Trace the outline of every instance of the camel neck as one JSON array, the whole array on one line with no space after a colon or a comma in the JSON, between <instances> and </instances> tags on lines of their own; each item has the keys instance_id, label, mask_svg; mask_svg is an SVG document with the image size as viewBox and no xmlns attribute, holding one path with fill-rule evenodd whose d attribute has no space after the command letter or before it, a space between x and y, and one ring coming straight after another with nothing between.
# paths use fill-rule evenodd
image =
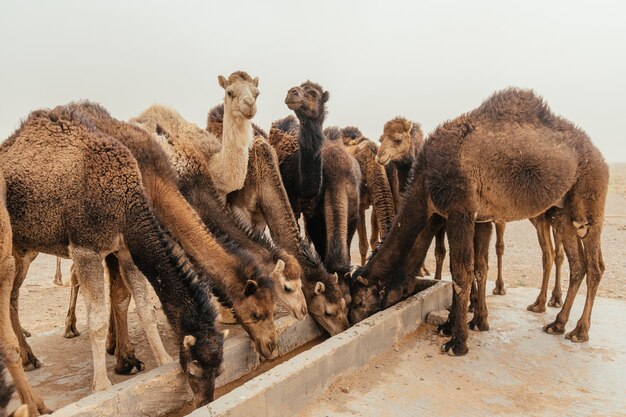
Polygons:
<instances>
[{"instance_id":1,"label":"camel neck","mask_svg":"<svg viewBox=\"0 0 626 417\"><path fill-rule=\"evenodd\" d=\"M324 141L324 136L322 130L323 118L316 119L300 118L300 125L298 138L300 148L299 157L300 179L300 189L301 197L305 199L312 199L319 195L322 185L322 160L321 153Z\"/></svg>"}]
</instances>

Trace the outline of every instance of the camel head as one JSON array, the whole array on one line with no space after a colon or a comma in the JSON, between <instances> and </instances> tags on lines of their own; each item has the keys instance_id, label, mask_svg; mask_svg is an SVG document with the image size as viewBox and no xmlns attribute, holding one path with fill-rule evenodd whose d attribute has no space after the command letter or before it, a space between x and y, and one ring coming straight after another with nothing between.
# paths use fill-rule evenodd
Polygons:
<instances>
[{"instance_id":1,"label":"camel head","mask_svg":"<svg viewBox=\"0 0 626 417\"><path fill-rule=\"evenodd\" d=\"M354 126L349 126L341 129L341 137L343 142L345 146L352 146L357 145L366 139L362 134L359 128Z\"/></svg>"},{"instance_id":2,"label":"camel head","mask_svg":"<svg viewBox=\"0 0 626 417\"><path fill-rule=\"evenodd\" d=\"M274 289L274 283L272 279L268 277L262 277L255 280L251 279L247 281L242 294L238 294L233 304L233 312L238 321L254 342L256 350L267 360L272 360L278 357L279 353L278 344L278 338L274 324L274 320L273 316L275 308Z\"/></svg>"},{"instance_id":3,"label":"camel head","mask_svg":"<svg viewBox=\"0 0 626 417\"><path fill-rule=\"evenodd\" d=\"M275 284L275 294L277 301L285 307L296 319L300 320L304 319L308 311L304 294L302 290L302 282L301 280L302 270L296 259L285 252L277 262L275 268L270 275Z\"/></svg>"},{"instance_id":4,"label":"camel head","mask_svg":"<svg viewBox=\"0 0 626 417\"><path fill-rule=\"evenodd\" d=\"M299 86L293 87L288 91L285 102L289 108L294 111L298 118L302 119L323 120L325 113L325 104L329 98L329 91L324 91L321 85L308 81L303 83Z\"/></svg>"},{"instance_id":5,"label":"camel head","mask_svg":"<svg viewBox=\"0 0 626 417\"><path fill-rule=\"evenodd\" d=\"M196 408L203 406L214 400L215 379L224 371L223 356L223 342L228 332L223 332L216 330L208 335L206 332L193 331L184 336L182 346L180 350L179 362L192 389L193 395L193 403Z\"/></svg>"},{"instance_id":6,"label":"camel head","mask_svg":"<svg viewBox=\"0 0 626 417\"><path fill-rule=\"evenodd\" d=\"M402 117L397 117L385 123L383 133L380 138L381 145L378 150L376 161L382 165L386 165L391 162L401 160L411 156L412 151L411 146L412 141L411 132L413 128L413 123Z\"/></svg>"},{"instance_id":7,"label":"camel head","mask_svg":"<svg viewBox=\"0 0 626 417\"><path fill-rule=\"evenodd\" d=\"M352 286L351 284L352 303L350 307L349 314L350 323L355 324L363 320L381 309L381 307L385 301L385 290L372 283L366 278L360 275L360 271L358 269L353 275Z\"/></svg>"},{"instance_id":8,"label":"camel head","mask_svg":"<svg viewBox=\"0 0 626 417\"><path fill-rule=\"evenodd\" d=\"M337 273L329 274L324 270L325 277L321 280L316 282L308 288L305 292L307 296L309 312L315 319L331 336L339 333L345 330L349 327L346 304L339 287Z\"/></svg>"},{"instance_id":9,"label":"camel head","mask_svg":"<svg viewBox=\"0 0 626 417\"><path fill-rule=\"evenodd\" d=\"M224 112L235 118L242 118L249 120L253 118L256 113L256 99L260 92L258 88L259 81L258 77L252 78L246 73L242 71L237 71L230 75L228 79L221 75L217 77L220 85L225 91L224 106Z\"/></svg>"}]
</instances>

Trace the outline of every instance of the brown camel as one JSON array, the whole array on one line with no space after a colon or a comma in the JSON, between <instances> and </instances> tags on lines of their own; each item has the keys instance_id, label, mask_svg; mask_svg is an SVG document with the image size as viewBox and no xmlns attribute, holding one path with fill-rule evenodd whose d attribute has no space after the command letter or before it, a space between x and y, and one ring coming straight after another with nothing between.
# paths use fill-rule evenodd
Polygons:
<instances>
[{"instance_id":1,"label":"brown camel","mask_svg":"<svg viewBox=\"0 0 626 417\"><path fill-rule=\"evenodd\" d=\"M381 145L378 152L377 159L380 163L388 167L393 171L392 179L392 187L396 201L399 202L408 182L410 168L424 145L422 130L419 124L402 117L397 117L385 123L383 133L380 138ZM529 310L538 312L545 311L547 287L552 263L546 263L550 259L555 260L557 269L555 285L549 305L557 307L561 305L560 270L564 258L563 249L555 233L555 247L550 243L549 230L546 238L545 231L536 227L541 227L538 221L530 220L536 228L543 255L544 271L542 290L537 300L533 305L529 306ZM498 270L493 295L506 295L502 271L502 260L505 248L504 239L505 223L496 222L496 250ZM441 279L446 250L445 245L445 226L435 235L435 252L436 264L435 279Z\"/></svg>"},{"instance_id":2,"label":"brown camel","mask_svg":"<svg viewBox=\"0 0 626 417\"><path fill-rule=\"evenodd\" d=\"M468 352L466 341L468 336L466 317L471 284L475 277L478 286L476 309L469 327L481 330L488 329L484 270L473 265L482 258L473 245L475 233L482 236L485 227L481 222L504 222L544 216L560 237L570 265L570 284L565 302L555 321L544 327L545 332L560 334L564 332L573 302L582 280L586 275L588 288L584 310L576 327L565 336L575 342L587 341L593 303L604 269L600 241L608 179L608 168L601 154L583 131L571 123L553 114L545 103L531 91L510 88L494 94L475 110L440 125L430 136L416 162L402 206L390 233L366 266L355 273L354 302L350 311L351 320L357 321L397 300L403 295L399 290L410 280L401 274L407 270L406 260L413 247L418 247L419 257L423 258L430 242L446 218L451 257L451 270L454 283L453 304L449 324L442 326L442 331L451 330L452 339L441 347L453 355L462 355ZM484 246L489 243L487 236L479 237L479 243Z\"/></svg>"},{"instance_id":3,"label":"brown camel","mask_svg":"<svg viewBox=\"0 0 626 417\"><path fill-rule=\"evenodd\" d=\"M196 264L217 278L212 284L228 297L227 308L232 308L244 328L253 340L259 353L269 360L278 356L277 336L273 321L273 313L275 306L273 276L282 274L283 265L261 262L226 236L216 239L207 229L195 211L179 191L176 176L165 153L153 136L136 126L114 119L101 107L91 103L82 103L77 105L84 114L88 114L98 130L116 139L129 149L137 159L148 196L158 218L174 235L185 251L192 256ZM126 352L133 347L128 340L126 317L130 295L121 284L119 289L112 289L111 294L121 297L112 304L117 307L123 305L123 310L112 316L115 320L116 339L109 338L108 349L111 354L114 350L118 355L118 372L127 373L133 368L119 362L119 350ZM122 281L113 279L118 264L107 262L111 282ZM255 317L265 317L261 321Z\"/></svg>"},{"instance_id":4,"label":"brown camel","mask_svg":"<svg viewBox=\"0 0 626 417\"><path fill-rule=\"evenodd\" d=\"M389 183L386 171L380 164L376 163L377 147L375 143L364 137L358 128L350 126L341 130L341 137L346 148L356 159L359 165L362 179L360 189L359 218L357 228L357 232L359 239L359 249L361 257L361 265L365 265L368 249L368 245L365 212L368 208L372 207L370 222L371 228L369 247L373 250L378 246L379 236L386 236L395 217L395 204Z\"/></svg>"},{"instance_id":5,"label":"brown camel","mask_svg":"<svg viewBox=\"0 0 626 417\"><path fill-rule=\"evenodd\" d=\"M211 162L198 146L198 140L192 135L186 135L176 129L177 124L171 121L183 118L173 110L158 106L152 106L134 120L150 133L158 134L157 138L175 169L179 188L185 198L197 212L202 220L214 234L233 241L253 257L274 280L273 293L277 300L281 301L297 319L303 319L306 309L306 304L301 288L301 271L294 258L285 252L278 253L271 247L261 248L267 243L261 242L257 245L249 245L252 234L248 232L249 227L240 221L222 204L223 196L215 189L209 168ZM221 229L225 223L234 223L241 229L238 235L224 233ZM221 222L212 221L219 209Z\"/></svg>"},{"instance_id":6,"label":"brown camel","mask_svg":"<svg viewBox=\"0 0 626 417\"><path fill-rule=\"evenodd\" d=\"M0 165L5 175L7 187L7 208L11 217L13 250L17 272L13 286L3 280L0 305L7 306L2 310L2 353L23 403L28 405L31 416L50 411L28 383L20 359L19 348L9 326L9 298L25 275L25 259L34 258L33 253L44 252L58 256L72 258L88 311L94 363L93 390L103 390L111 385L106 373L105 360L105 343L107 315L102 261L113 252L128 271L138 267L155 289L179 342L179 360L194 393L194 402L199 405L212 400L215 380L222 363L223 335L215 326L216 311L211 307L210 276L199 275L189 262L182 250L159 224L151 210L137 162L128 149L116 140L98 131L80 110L72 106L32 112L16 132L0 146ZM146 280L138 273L123 277L135 296L138 311L154 352L158 351L157 362L162 363L170 358L160 342L151 306L147 302ZM13 314L15 334L19 337L19 320Z\"/></svg>"}]
</instances>

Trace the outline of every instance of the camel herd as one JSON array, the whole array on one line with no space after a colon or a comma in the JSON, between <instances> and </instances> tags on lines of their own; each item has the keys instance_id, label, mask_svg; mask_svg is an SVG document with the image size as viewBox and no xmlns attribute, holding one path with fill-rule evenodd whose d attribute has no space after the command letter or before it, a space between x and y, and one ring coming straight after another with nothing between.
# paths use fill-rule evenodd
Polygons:
<instances>
[{"instance_id":1,"label":"camel herd","mask_svg":"<svg viewBox=\"0 0 626 417\"><path fill-rule=\"evenodd\" d=\"M586 134L570 122L554 115L540 97L531 91L511 88L495 93L474 110L441 124L425 140L419 124L398 116L385 124L379 145L364 137L357 127L324 127L329 92L309 81L289 89L284 103L294 114L272 123L269 134L253 123L260 81L241 71L217 79L224 90L224 102L209 111L205 130L187 121L173 109L154 105L127 122L113 118L101 105L85 101L32 112L0 147L0 237L1 355L24 405L18 413L31 416L49 412L41 396L31 388L24 371L42 366L29 345L19 319L19 289L39 251L72 260L71 297L64 337L78 337L75 309L79 289L86 303L94 366L93 391L109 389L105 354L116 355L115 372L127 374L145 369L129 339L127 317L131 296L158 365L172 361L162 344L146 284L152 285L179 343L179 362L193 392L196 407L212 401L216 377L223 371L223 333L216 322L238 322L250 336L258 353L270 361L280 354L273 317L277 302L298 320L310 314L331 336L412 294L416 284L415 276L428 274L422 263L434 237L437 279L441 279L447 233L453 286L453 304L449 320L438 329L451 338L441 349L456 356L467 353L468 329L489 330L485 299L488 251L493 222L497 230L498 278L494 294L505 294L501 271L504 225L511 220L530 219L536 228L543 255L543 286L530 311L544 311L551 268L556 259L558 280L549 305L563 306L555 321L544 328L547 333L563 334L574 298L585 275L588 289L583 315L567 337L576 342L587 341L593 300L604 270L600 242L609 168ZM562 304L559 276L564 253L570 263L570 286ZM353 269L349 250L355 231L358 235L361 267ZM0 379L0 406L12 390ZM372 207L370 237L367 233L365 210ZM468 307L474 314L468 325Z\"/></svg>"}]
</instances>

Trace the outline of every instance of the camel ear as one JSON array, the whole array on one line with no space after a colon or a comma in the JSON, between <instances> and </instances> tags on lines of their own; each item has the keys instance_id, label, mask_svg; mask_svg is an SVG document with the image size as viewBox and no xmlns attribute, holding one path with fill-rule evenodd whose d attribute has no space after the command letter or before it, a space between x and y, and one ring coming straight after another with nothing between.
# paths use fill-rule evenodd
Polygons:
<instances>
[{"instance_id":1,"label":"camel ear","mask_svg":"<svg viewBox=\"0 0 626 417\"><path fill-rule=\"evenodd\" d=\"M410 120L405 120L405 127L406 131L410 131L411 130L413 126L413 122L409 121Z\"/></svg>"},{"instance_id":2,"label":"camel ear","mask_svg":"<svg viewBox=\"0 0 626 417\"><path fill-rule=\"evenodd\" d=\"M229 329L227 329L223 331L222 334L223 338L226 339L229 333Z\"/></svg>"},{"instance_id":3,"label":"camel ear","mask_svg":"<svg viewBox=\"0 0 626 417\"><path fill-rule=\"evenodd\" d=\"M315 285L314 292L317 295L319 295L325 291L325 285L321 282L317 281Z\"/></svg>"},{"instance_id":4,"label":"camel ear","mask_svg":"<svg viewBox=\"0 0 626 417\"><path fill-rule=\"evenodd\" d=\"M186 335L184 338L183 345L188 349L195 345L196 341L196 340L195 336L191 335Z\"/></svg>"},{"instance_id":5,"label":"camel ear","mask_svg":"<svg viewBox=\"0 0 626 417\"><path fill-rule=\"evenodd\" d=\"M245 287L244 291L244 295L246 296L250 296L254 294L257 290L258 288L258 284L257 282L252 280L248 280Z\"/></svg>"},{"instance_id":6,"label":"camel ear","mask_svg":"<svg viewBox=\"0 0 626 417\"><path fill-rule=\"evenodd\" d=\"M331 275L331 282L335 284L338 283L338 274L336 272Z\"/></svg>"},{"instance_id":7,"label":"camel ear","mask_svg":"<svg viewBox=\"0 0 626 417\"><path fill-rule=\"evenodd\" d=\"M10 416L17 417L29 417L30 415L29 411L28 410L28 406L25 404L21 406L11 414L10 415Z\"/></svg>"},{"instance_id":8,"label":"camel ear","mask_svg":"<svg viewBox=\"0 0 626 417\"><path fill-rule=\"evenodd\" d=\"M325 104L329 99L329 93L328 91L324 91L322 95L322 99Z\"/></svg>"},{"instance_id":9,"label":"camel ear","mask_svg":"<svg viewBox=\"0 0 626 417\"><path fill-rule=\"evenodd\" d=\"M224 89L225 89L229 86L228 81L224 76L220 75L219 74L218 79L219 85Z\"/></svg>"},{"instance_id":10,"label":"camel ear","mask_svg":"<svg viewBox=\"0 0 626 417\"><path fill-rule=\"evenodd\" d=\"M273 272L276 274L281 274L284 272L285 266L285 262L281 259L279 259L276 264L276 266Z\"/></svg>"},{"instance_id":11,"label":"camel ear","mask_svg":"<svg viewBox=\"0 0 626 417\"><path fill-rule=\"evenodd\" d=\"M259 78L257 77L255 77L253 81L253 84L256 86L254 87L258 87L259 83Z\"/></svg>"},{"instance_id":12,"label":"camel ear","mask_svg":"<svg viewBox=\"0 0 626 417\"><path fill-rule=\"evenodd\" d=\"M381 301L384 300L386 292L385 289L381 289L379 292L379 296Z\"/></svg>"},{"instance_id":13,"label":"camel ear","mask_svg":"<svg viewBox=\"0 0 626 417\"><path fill-rule=\"evenodd\" d=\"M356 279L356 282L363 286L367 287L369 284L368 280L362 276L358 276Z\"/></svg>"}]
</instances>

